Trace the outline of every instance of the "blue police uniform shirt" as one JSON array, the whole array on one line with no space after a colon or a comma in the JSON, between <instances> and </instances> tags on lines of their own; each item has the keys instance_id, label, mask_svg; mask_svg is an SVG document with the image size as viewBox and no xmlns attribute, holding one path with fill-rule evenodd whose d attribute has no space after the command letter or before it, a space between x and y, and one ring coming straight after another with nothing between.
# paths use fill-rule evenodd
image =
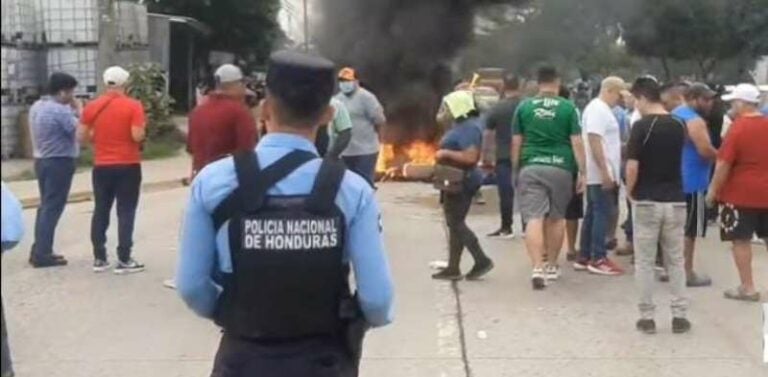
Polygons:
<instances>
[{"instance_id":1,"label":"blue police uniform shirt","mask_svg":"<svg viewBox=\"0 0 768 377\"><path fill-rule=\"evenodd\" d=\"M222 273L232 273L232 266L228 236L228 222L216 233L211 215L218 205L237 188L237 181L233 157L210 164L201 171L192 184L190 197L184 219L176 281L179 294L191 309L203 317L212 318L221 291L220 278ZM373 326L382 326L392 322L393 287L389 268L380 231L380 212L371 186L359 176L348 171L344 177L336 199L336 204L344 214L346 223L344 257L351 265L355 278L359 302L367 321ZM317 153L314 144L307 139L292 134L267 134L255 148L261 167L267 167L293 150L303 150ZM316 159L301 166L269 190L268 195L280 196L305 195L310 194L322 160Z\"/></svg>"},{"instance_id":2,"label":"blue police uniform shirt","mask_svg":"<svg viewBox=\"0 0 768 377\"><path fill-rule=\"evenodd\" d=\"M708 160L700 155L691 139L687 137L684 144L682 162L683 190L686 194L702 192L706 190L709 184L710 173L712 168L712 163ZM686 105L683 105L673 110L672 114L686 123L701 117L694 109Z\"/></svg>"},{"instance_id":3,"label":"blue police uniform shirt","mask_svg":"<svg viewBox=\"0 0 768 377\"><path fill-rule=\"evenodd\" d=\"M2 193L1 202L1 212L2 216L1 221L0 238L3 252L15 246L22 239L24 231L24 227L21 204L6 186L3 181L1 184Z\"/></svg>"},{"instance_id":4,"label":"blue police uniform shirt","mask_svg":"<svg viewBox=\"0 0 768 377\"><path fill-rule=\"evenodd\" d=\"M483 139L483 127L484 121L479 117L473 117L458 122L446 133L440 143L440 148L453 151L463 151L473 147L477 148L478 152L481 152ZM477 167L473 167L470 171L467 182L466 187L468 191L473 191L480 187L482 180L482 175Z\"/></svg>"}]
</instances>

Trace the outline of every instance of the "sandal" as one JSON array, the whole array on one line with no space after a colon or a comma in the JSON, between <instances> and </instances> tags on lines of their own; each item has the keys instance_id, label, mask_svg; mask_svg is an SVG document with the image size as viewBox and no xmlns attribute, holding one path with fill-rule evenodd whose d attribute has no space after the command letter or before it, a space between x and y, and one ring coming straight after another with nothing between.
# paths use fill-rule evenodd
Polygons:
<instances>
[{"instance_id":1,"label":"sandal","mask_svg":"<svg viewBox=\"0 0 768 377\"><path fill-rule=\"evenodd\" d=\"M724 297L728 299L736 300L741 301L756 302L760 301L760 293L756 292L749 294L744 291L743 287L739 286L739 287L728 290L724 292Z\"/></svg>"}]
</instances>

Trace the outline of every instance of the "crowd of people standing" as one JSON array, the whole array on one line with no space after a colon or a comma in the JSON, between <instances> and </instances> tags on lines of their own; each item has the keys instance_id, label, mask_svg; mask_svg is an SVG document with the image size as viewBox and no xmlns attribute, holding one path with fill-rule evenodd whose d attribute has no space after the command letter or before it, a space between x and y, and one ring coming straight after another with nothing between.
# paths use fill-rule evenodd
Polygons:
<instances>
[{"instance_id":1,"label":"crowd of people standing","mask_svg":"<svg viewBox=\"0 0 768 377\"><path fill-rule=\"evenodd\" d=\"M568 261L572 261L574 270L605 276L625 275L627 269L608 255L612 249L620 256L631 255L639 294L639 331L655 333L653 293L655 281L668 282L672 295L673 333L689 332L687 288L712 286L712 278L694 269L697 240L704 237L713 213L717 216L722 241L730 241L741 284L724 292L726 299L760 302L759 288L755 285L751 267L753 239L768 240L768 156L761 147L768 144L768 119L758 87L742 83L723 95L704 83L678 82L662 83L652 76L640 76L631 85L618 76L604 78L597 96L580 111L570 99L555 68L541 67L537 79L538 92L526 98L521 95L518 77L507 75L501 101L483 117L479 127L495 134L496 154L495 178L500 198L501 227L487 236L493 238L515 238L512 222L513 202L517 201L522 220L526 247L532 264L531 284L535 290L542 290L562 276L558 257L566 239ZM476 260L475 268L466 276L470 281L487 272L492 266L462 216L456 227L448 193L444 193L444 210L449 229L449 266L433 277L454 280L463 278L457 268L459 251L466 247ZM465 132L459 143L464 146L467 182L474 182L472 162L480 146L477 135ZM464 120L458 118L442 142L437 164L450 164L459 158L443 145L461 131ZM621 247L615 234L619 228L621 187L627 200L626 243ZM444 99L445 107L450 109L453 93Z\"/></svg>"}]
</instances>

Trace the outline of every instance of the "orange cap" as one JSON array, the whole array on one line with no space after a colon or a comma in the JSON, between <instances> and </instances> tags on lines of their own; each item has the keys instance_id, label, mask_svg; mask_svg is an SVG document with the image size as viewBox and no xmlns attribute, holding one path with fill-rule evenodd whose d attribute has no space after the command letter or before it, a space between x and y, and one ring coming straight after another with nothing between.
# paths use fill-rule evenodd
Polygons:
<instances>
[{"instance_id":1,"label":"orange cap","mask_svg":"<svg viewBox=\"0 0 768 377\"><path fill-rule=\"evenodd\" d=\"M345 67L339 71L339 79L343 80L352 81L356 81L357 79L355 70L349 67Z\"/></svg>"}]
</instances>

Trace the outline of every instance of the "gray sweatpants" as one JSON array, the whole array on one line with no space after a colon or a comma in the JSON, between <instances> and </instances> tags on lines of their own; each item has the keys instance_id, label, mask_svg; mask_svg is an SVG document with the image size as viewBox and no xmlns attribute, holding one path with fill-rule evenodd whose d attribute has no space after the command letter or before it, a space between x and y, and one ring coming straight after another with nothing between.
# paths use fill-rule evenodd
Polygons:
<instances>
[{"instance_id":1,"label":"gray sweatpants","mask_svg":"<svg viewBox=\"0 0 768 377\"><path fill-rule=\"evenodd\" d=\"M666 265L670 278L670 286L672 297L671 307L673 318L685 318L688 305L688 300L686 296L686 277L684 269L684 255L683 251L684 241L683 233L686 217L686 206L684 202L677 203L638 201L633 204L634 245L635 251L635 278L640 294L639 308L642 319L653 319L655 312L655 305L653 301L653 294L655 282L655 275L654 268L659 244L663 251Z\"/></svg>"}]
</instances>

